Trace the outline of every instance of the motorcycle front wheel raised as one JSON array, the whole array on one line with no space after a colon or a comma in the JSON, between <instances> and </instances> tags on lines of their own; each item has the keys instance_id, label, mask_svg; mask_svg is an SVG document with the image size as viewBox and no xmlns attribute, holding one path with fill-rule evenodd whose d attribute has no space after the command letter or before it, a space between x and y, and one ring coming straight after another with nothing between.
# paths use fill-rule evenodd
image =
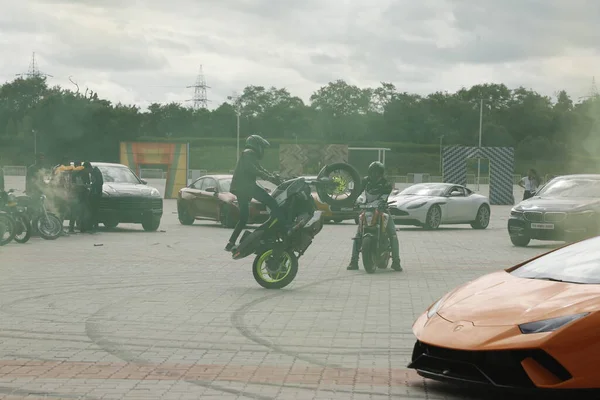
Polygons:
<instances>
[{"instance_id":1,"label":"motorcycle front wheel raised","mask_svg":"<svg viewBox=\"0 0 600 400\"><path fill-rule=\"evenodd\" d=\"M290 251L284 251L282 255L282 261L279 263L277 271L271 270L268 269L267 262L272 255L273 251L272 249L268 249L257 255L254 260L253 265L253 275L258 284L267 289L280 289L285 287L291 283L295 278L298 271L298 260L295 254Z\"/></svg>"},{"instance_id":2,"label":"motorcycle front wheel raised","mask_svg":"<svg viewBox=\"0 0 600 400\"><path fill-rule=\"evenodd\" d=\"M352 165L345 163L333 163L322 168L317 177L318 180L325 178L331 180L337 184L337 188L333 189L327 185L316 185L316 190L320 200L331 206L342 207L352 207L355 203L361 193L362 185L360 174Z\"/></svg>"}]
</instances>

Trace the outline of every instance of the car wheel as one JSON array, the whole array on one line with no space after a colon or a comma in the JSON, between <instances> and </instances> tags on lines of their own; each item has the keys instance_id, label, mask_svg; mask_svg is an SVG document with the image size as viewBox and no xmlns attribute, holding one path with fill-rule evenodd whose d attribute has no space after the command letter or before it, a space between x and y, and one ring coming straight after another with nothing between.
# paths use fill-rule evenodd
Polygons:
<instances>
[{"instance_id":1,"label":"car wheel","mask_svg":"<svg viewBox=\"0 0 600 400\"><path fill-rule=\"evenodd\" d=\"M484 204L479 207L476 217L476 220L471 223L471 227L475 229L485 229L488 227L490 219L490 211L489 207L485 204Z\"/></svg>"},{"instance_id":2,"label":"car wheel","mask_svg":"<svg viewBox=\"0 0 600 400\"><path fill-rule=\"evenodd\" d=\"M152 216L147 218L142 221L142 226L145 231L153 232L154 231L158 230L161 221L161 217Z\"/></svg>"},{"instance_id":3,"label":"car wheel","mask_svg":"<svg viewBox=\"0 0 600 400\"><path fill-rule=\"evenodd\" d=\"M115 228L119 225L119 221L115 220L106 220L108 221L104 221L103 224L106 228L110 229L114 229Z\"/></svg>"},{"instance_id":4,"label":"car wheel","mask_svg":"<svg viewBox=\"0 0 600 400\"><path fill-rule=\"evenodd\" d=\"M438 205L434 205L429 208L427 215L425 223L424 228L430 230L438 229L441 223L442 214L441 209Z\"/></svg>"},{"instance_id":5,"label":"car wheel","mask_svg":"<svg viewBox=\"0 0 600 400\"><path fill-rule=\"evenodd\" d=\"M231 229L235 227L236 223L236 222L233 218L230 207L226 206L222 206L220 212L220 220L221 224L224 228L228 228Z\"/></svg>"},{"instance_id":6,"label":"car wheel","mask_svg":"<svg viewBox=\"0 0 600 400\"><path fill-rule=\"evenodd\" d=\"M510 239L514 246L521 247L526 247L529 243L531 239L529 237L521 236L511 236Z\"/></svg>"},{"instance_id":7,"label":"car wheel","mask_svg":"<svg viewBox=\"0 0 600 400\"><path fill-rule=\"evenodd\" d=\"M183 225L191 225L195 222L195 218L191 216L190 216L189 212L182 205L180 209L178 206L178 216L179 222Z\"/></svg>"}]
</instances>

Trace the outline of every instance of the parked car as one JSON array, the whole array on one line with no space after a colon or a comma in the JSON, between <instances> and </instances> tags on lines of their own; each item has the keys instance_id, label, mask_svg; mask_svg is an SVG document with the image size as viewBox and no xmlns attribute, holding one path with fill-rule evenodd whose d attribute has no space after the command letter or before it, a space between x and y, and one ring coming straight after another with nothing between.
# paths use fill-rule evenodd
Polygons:
<instances>
[{"instance_id":1,"label":"parked car","mask_svg":"<svg viewBox=\"0 0 600 400\"><path fill-rule=\"evenodd\" d=\"M345 220L352 220L358 225L358 218L359 212L353 207L345 207L331 206L324 202L320 200L315 187L311 185L311 191L317 207L317 210L322 212L322 217L324 222L330 222L339 223ZM315 180L317 176L307 176L306 179L311 180Z\"/></svg>"},{"instance_id":2,"label":"parked car","mask_svg":"<svg viewBox=\"0 0 600 400\"><path fill-rule=\"evenodd\" d=\"M512 243L516 246L527 246L532 239L551 241L574 241L600 234L600 175L595 174L587 175L570 175L555 177L538 190L534 196L517 204L512 210L507 225L509 235Z\"/></svg>"},{"instance_id":3,"label":"parked car","mask_svg":"<svg viewBox=\"0 0 600 400\"><path fill-rule=\"evenodd\" d=\"M427 309L415 322L412 329L416 339L411 362L408 367L416 370L421 376L442 381L526 390L533 389L600 389L600 372L597 361L600 357L600 337L596 333L600 326L600 238L596 237L563 247L533 258L508 269L491 273L457 287L443 296ZM588 398L580 393L562 392L560 398ZM528 392L531 398L545 398L536 393Z\"/></svg>"},{"instance_id":4,"label":"parked car","mask_svg":"<svg viewBox=\"0 0 600 400\"><path fill-rule=\"evenodd\" d=\"M103 187L103 193L99 207L99 221L109 228L114 228L120 223L131 223L142 224L143 229L147 231L155 231L159 228L163 212L163 200L159 191L155 188L147 185L147 182L141 179L127 166L120 164L92 162L92 166L97 167L102 173L104 182Z\"/></svg>"},{"instance_id":5,"label":"parked car","mask_svg":"<svg viewBox=\"0 0 600 400\"><path fill-rule=\"evenodd\" d=\"M180 223L184 225L192 225L195 220L213 220L221 223L223 227L234 228L239 218L239 207L236 196L230 192L232 175L206 175L199 178L186 187L180 190L178 194L177 205L178 214ZM253 199L250 205L250 215L248 223L257 224L265 222L270 217L265 205ZM275 185L263 180L257 182L270 193L275 189Z\"/></svg>"},{"instance_id":6,"label":"parked car","mask_svg":"<svg viewBox=\"0 0 600 400\"><path fill-rule=\"evenodd\" d=\"M464 186L448 183L424 183L413 185L401 191L393 191L388 200L390 204L390 212L396 224L421 226L427 229L437 229L440 225L451 224L470 224L473 229L485 229L489 225L490 215L490 205L487 197L473 192Z\"/></svg>"}]
</instances>

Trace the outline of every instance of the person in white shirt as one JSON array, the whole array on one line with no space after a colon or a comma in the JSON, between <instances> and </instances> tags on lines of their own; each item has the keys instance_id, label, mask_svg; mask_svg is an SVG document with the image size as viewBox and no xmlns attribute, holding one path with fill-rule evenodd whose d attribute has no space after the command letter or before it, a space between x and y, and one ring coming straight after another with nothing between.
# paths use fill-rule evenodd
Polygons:
<instances>
[{"instance_id":1,"label":"person in white shirt","mask_svg":"<svg viewBox=\"0 0 600 400\"><path fill-rule=\"evenodd\" d=\"M535 169L530 169L527 176L523 177L519 182L518 185L525 189L523 197L523 201L534 196L540 185L540 179Z\"/></svg>"}]
</instances>

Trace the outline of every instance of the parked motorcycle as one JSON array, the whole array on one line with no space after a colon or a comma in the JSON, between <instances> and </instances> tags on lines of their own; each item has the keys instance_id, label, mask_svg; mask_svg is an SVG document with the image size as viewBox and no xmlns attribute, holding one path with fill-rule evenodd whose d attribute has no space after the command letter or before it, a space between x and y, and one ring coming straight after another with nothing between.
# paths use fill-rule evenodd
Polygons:
<instances>
[{"instance_id":1,"label":"parked motorcycle","mask_svg":"<svg viewBox=\"0 0 600 400\"><path fill-rule=\"evenodd\" d=\"M388 236L386 230L389 220L387 195L385 199L378 197L374 199L368 199L365 197L357 206L360 210L358 235L352 240L358 240L364 269L368 273L375 273L377 268L384 269L388 267L391 256L391 244Z\"/></svg>"},{"instance_id":2,"label":"parked motorcycle","mask_svg":"<svg viewBox=\"0 0 600 400\"><path fill-rule=\"evenodd\" d=\"M293 225L291 232L283 232L281 221L272 217L252 232L245 231L238 246L232 250L232 257L236 260L244 258L252 254L256 255L253 264L253 275L258 284L267 289L278 289L288 286L294 279L298 271L298 260L306 251L323 226L321 212L317 211L315 202L311 194L311 185L314 185L321 200L331 205L341 206L352 205L360 194L361 180L360 175L351 165L344 163L336 163L324 167L314 181L301 177L293 178L281 183L271 194L275 199L288 219Z\"/></svg>"},{"instance_id":3,"label":"parked motorcycle","mask_svg":"<svg viewBox=\"0 0 600 400\"><path fill-rule=\"evenodd\" d=\"M32 230L38 233L44 240L55 240L62 234L63 228L62 220L53 213L49 212L46 206L47 196L42 194L38 198L34 199L27 195L16 197L17 204L25 209L25 212L32 226Z\"/></svg>"},{"instance_id":4,"label":"parked motorcycle","mask_svg":"<svg viewBox=\"0 0 600 400\"><path fill-rule=\"evenodd\" d=\"M18 203L14 195L15 189L10 189L9 191L0 193L0 210L10 214L14 221L14 240L18 243L24 244L24 243L28 242L31 236L32 230L31 224L24 207L18 205Z\"/></svg>"}]
</instances>

